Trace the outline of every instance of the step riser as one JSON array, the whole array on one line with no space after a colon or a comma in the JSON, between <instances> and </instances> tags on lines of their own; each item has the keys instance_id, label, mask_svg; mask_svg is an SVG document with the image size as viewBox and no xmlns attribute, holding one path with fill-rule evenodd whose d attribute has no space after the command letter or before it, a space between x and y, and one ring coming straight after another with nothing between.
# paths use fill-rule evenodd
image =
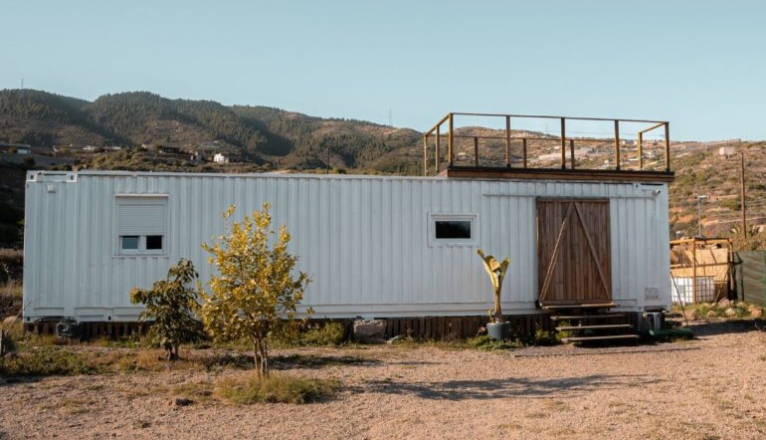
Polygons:
<instances>
[{"instance_id":1,"label":"step riser","mask_svg":"<svg viewBox=\"0 0 766 440\"><path fill-rule=\"evenodd\" d=\"M563 343L611 342L617 343L640 340L640 336L635 333L635 327L629 323L627 314L604 311L597 313L587 312L581 308L569 310L570 315L558 315L550 316L554 323L566 322L571 325L560 325L554 328L559 333L560 339ZM563 337L562 332L567 332L567 337Z\"/></svg>"}]
</instances>

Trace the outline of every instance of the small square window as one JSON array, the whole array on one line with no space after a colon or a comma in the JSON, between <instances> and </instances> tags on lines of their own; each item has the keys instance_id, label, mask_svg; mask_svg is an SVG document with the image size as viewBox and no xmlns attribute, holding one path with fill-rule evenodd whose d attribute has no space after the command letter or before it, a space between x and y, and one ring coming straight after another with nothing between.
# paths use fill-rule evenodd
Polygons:
<instances>
[{"instance_id":1,"label":"small square window","mask_svg":"<svg viewBox=\"0 0 766 440\"><path fill-rule=\"evenodd\" d=\"M121 236L121 250L139 250L139 236Z\"/></svg>"},{"instance_id":2,"label":"small square window","mask_svg":"<svg viewBox=\"0 0 766 440\"><path fill-rule=\"evenodd\" d=\"M163 250L162 244L163 240L163 235L152 235L146 237L146 250Z\"/></svg>"},{"instance_id":3,"label":"small square window","mask_svg":"<svg viewBox=\"0 0 766 440\"><path fill-rule=\"evenodd\" d=\"M465 213L429 213L428 234L428 242L429 246L477 246L479 234L478 229L478 218L477 214Z\"/></svg>"},{"instance_id":4,"label":"small square window","mask_svg":"<svg viewBox=\"0 0 766 440\"><path fill-rule=\"evenodd\" d=\"M435 238L440 239L466 239L470 240L472 238L471 233L471 221L467 220L451 221L444 220L440 221L435 221Z\"/></svg>"}]
</instances>

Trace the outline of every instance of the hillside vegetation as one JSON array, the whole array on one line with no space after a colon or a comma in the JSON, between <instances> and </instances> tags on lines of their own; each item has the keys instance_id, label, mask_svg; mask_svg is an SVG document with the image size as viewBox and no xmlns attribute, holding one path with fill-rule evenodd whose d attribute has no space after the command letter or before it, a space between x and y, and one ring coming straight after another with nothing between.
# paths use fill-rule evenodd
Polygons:
<instances>
[{"instance_id":1,"label":"hillside vegetation","mask_svg":"<svg viewBox=\"0 0 766 440\"><path fill-rule=\"evenodd\" d=\"M92 102L33 90L1 90L0 95L0 142L28 144L58 154L54 161L41 156L19 159L0 150L0 167L11 170L0 183L0 247L9 245L20 236L19 223L23 209L23 173L25 168L78 168L159 171L223 172L257 172L281 169L308 172L335 172L418 175L422 172L422 132L350 119L326 119L263 106L226 106L213 101L171 100L145 91L105 95ZM704 235L716 235L727 232L739 220L739 155L727 157L718 154L720 146L731 145L746 152L748 218L756 222L766 215L766 142L726 143L672 142L672 167L677 175L670 191L670 216L671 236L697 235L698 195L708 196L701 205ZM461 127L455 144L456 164L473 164L473 136L499 137L481 141L482 166L504 162L504 135L500 131L479 127ZM523 159L519 137L537 138L528 144L529 165L533 167L556 167L560 157L558 139L534 132L513 131L512 164L519 167ZM612 139L576 139L578 166L611 167ZM662 167L663 147L647 145L645 150L646 168ZM209 160L217 152L233 158L230 164L212 164ZM627 145L623 161L635 155L635 146ZM160 147L178 148L178 154L162 154ZM208 160L192 160L190 152L198 152ZM623 166L629 168L636 165L624 161Z\"/></svg>"}]
</instances>

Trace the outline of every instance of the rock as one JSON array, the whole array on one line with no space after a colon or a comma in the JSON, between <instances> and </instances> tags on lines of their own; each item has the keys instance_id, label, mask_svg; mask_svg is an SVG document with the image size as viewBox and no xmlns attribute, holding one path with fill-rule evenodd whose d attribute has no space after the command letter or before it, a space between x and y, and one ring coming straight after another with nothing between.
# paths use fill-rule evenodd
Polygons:
<instances>
[{"instance_id":1,"label":"rock","mask_svg":"<svg viewBox=\"0 0 766 440\"><path fill-rule=\"evenodd\" d=\"M715 310L709 310L706 316L707 319L713 319L717 318L717 314Z\"/></svg>"},{"instance_id":2,"label":"rock","mask_svg":"<svg viewBox=\"0 0 766 440\"><path fill-rule=\"evenodd\" d=\"M726 309L724 313L725 316L730 318L737 317L738 313L735 308L730 307Z\"/></svg>"},{"instance_id":3,"label":"rock","mask_svg":"<svg viewBox=\"0 0 766 440\"><path fill-rule=\"evenodd\" d=\"M695 309L688 309L690 310L685 310L684 313L685 318L691 321L695 321L700 320L701 317L699 312Z\"/></svg>"},{"instance_id":4,"label":"rock","mask_svg":"<svg viewBox=\"0 0 766 440\"><path fill-rule=\"evenodd\" d=\"M727 308L733 305L728 299L724 298L717 303L718 306L722 308Z\"/></svg>"},{"instance_id":5,"label":"rock","mask_svg":"<svg viewBox=\"0 0 766 440\"><path fill-rule=\"evenodd\" d=\"M359 320L355 320L353 328L354 340L361 343L381 343L385 342L384 335L385 337L386 324L385 320L365 320L361 319Z\"/></svg>"},{"instance_id":6,"label":"rock","mask_svg":"<svg viewBox=\"0 0 766 440\"><path fill-rule=\"evenodd\" d=\"M761 318L763 315L763 309L759 307L754 305L750 305L748 308L749 313L751 317L756 318Z\"/></svg>"},{"instance_id":7,"label":"rock","mask_svg":"<svg viewBox=\"0 0 766 440\"><path fill-rule=\"evenodd\" d=\"M179 406L183 407L184 406L188 406L194 403L192 400L184 398L176 398L172 400L171 400L169 404L169 406Z\"/></svg>"}]
</instances>

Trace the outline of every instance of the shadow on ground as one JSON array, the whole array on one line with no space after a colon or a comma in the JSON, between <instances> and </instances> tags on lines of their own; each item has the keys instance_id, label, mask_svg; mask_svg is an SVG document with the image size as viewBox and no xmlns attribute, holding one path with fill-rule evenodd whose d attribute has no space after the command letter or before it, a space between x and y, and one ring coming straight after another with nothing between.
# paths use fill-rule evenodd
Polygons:
<instances>
[{"instance_id":1,"label":"shadow on ground","mask_svg":"<svg viewBox=\"0 0 766 440\"><path fill-rule=\"evenodd\" d=\"M766 330L766 320L760 319L743 319L739 320L733 320L690 323L688 328L691 329L695 336L710 336L734 333L743 333L753 331L762 331Z\"/></svg>"},{"instance_id":2,"label":"shadow on ground","mask_svg":"<svg viewBox=\"0 0 766 440\"><path fill-rule=\"evenodd\" d=\"M438 382L399 383L389 380L370 381L355 391L362 391L404 395L411 395L424 399L457 401L470 399L485 400L515 397L546 397L552 395L560 396L567 393L584 393L596 390L616 390L644 386L660 382L656 379L645 375L589 375L591 376L549 379L537 379L515 378L484 380L469 380Z\"/></svg>"}]
</instances>

